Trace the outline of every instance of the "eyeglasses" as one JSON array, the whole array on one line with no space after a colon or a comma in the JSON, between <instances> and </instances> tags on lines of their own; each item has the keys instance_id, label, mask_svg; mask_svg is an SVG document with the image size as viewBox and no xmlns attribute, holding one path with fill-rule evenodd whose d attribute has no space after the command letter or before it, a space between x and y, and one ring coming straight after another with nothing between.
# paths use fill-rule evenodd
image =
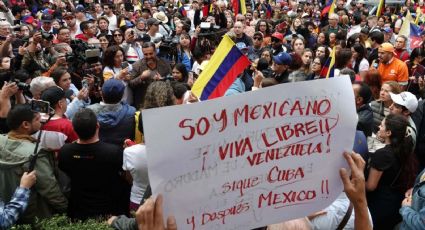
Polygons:
<instances>
[{"instance_id":1,"label":"eyeglasses","mask_svg":"<svg viewBox=\"0 0 425 230\"><path fill-rule=\"evenodd\" d=\"M112 36L117 37L121 37L123 35L119 34L115 34Z\"/></svg>"},{"instance_id":2,"label":"eyeglasses","mask_svg":"<svg viewBox=\"0 0 425 230\"><path fill-rule=\"evenodd\" d=\"M260 37L253 37L254 40L264 40Z\"/></svg>"}]
</instances>

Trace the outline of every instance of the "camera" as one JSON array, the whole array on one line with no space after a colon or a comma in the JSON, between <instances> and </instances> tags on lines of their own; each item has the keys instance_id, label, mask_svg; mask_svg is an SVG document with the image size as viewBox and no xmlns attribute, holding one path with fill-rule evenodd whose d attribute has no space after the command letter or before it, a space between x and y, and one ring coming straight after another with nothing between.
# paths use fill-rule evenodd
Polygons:
<instances>
[{"instance_id":1,"label":"camera","mask_svg":"<svg viewBox=\"0 0 425 230\"><path fill-rule=\"evenodd\" d=\"M15 82L18 87L19 90L25 91L29 91L30 87L30 85L26 83L22 82L21 81L17 79L14 79L10 82Z\"/></svg>"},{"instance_id":2,"label":"camera","mask_svg":"<svg viewBox=\"0 0 425 230\"><path fill-rule=\"evenodd\" d=\"M50 110L50 103L46 101L38 100L32 100L31 103L31 110L35 112L47 114L49 114Z\"/></svg>"},{"instance_id":3,"label":"camera","mask_svg":"<svg viewBox=\"0 0 425 230\"><path fill-rule=\"evenodd\" d=\"M42 38L48 41L52 41L54 37L52 33L47 32L40 30Z\"/></svg>"}]
</instances>

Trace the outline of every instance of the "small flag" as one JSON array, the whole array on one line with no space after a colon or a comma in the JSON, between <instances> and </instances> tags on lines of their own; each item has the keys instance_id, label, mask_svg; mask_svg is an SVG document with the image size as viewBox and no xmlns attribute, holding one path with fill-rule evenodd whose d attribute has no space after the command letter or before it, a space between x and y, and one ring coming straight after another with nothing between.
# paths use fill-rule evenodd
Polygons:
<instances>
[{"instance_id":1,"label":"small flag","mask_svg":"<svg viewBox=\"0 0 425 230\"><path fill-rule=\"evenodd\" d=\"M272 16L272 9L271 5L267 3L266 8L266 18L270 19Z\"/></svg>"},{"instance_id":2,"label":"small flag","mask_svg":"<svg viewBox=\"0 0 425 230\"><path fill-rule=\"evenodd\" d=\"M336 0L333 0L329 11L329 15L334 13L336 4Z\"/></svg>"},{"instance_id":3,"label":"small flag","mask_svg":"<svg viewBox=\"0 0 425 230\"><path fill-rule=\"evenodd\" d=\"M421 45L422 40L420 35L422 31L419 26L416 25L410 15L410 12L408 12L404 20L399 32L399 35L403 35L407 37L409 41L409 46L407 47L411 50Z\"/></svg>"},{"instance_id":4,"label":"small flag","mask_svg":"<svg viewBox=\"0 0 425 230\"><path fill-rule=\"evenodd\" d=\"M178 6L179 12L182 16L186 17L187 15L187 13L185 9L183 4L182 4L180 0L178 2Z\"/></svg>"},{"instance_id":5,"label":"small flag","mask_svg":"<svg viewBox=\"0 0 425 230\"><path fill-rule=\"evenodd\" d=\"M320 73L320 78L330 78L334 77L334 71L335 57L336 49L335 46L332 50L332 51L326 62L322 68L322 69Z\"/></svg>"},{"instance_id":6,"label":"small flag","mask_svg":"<svg viewBox=\"0 0 425 230\"><path fill-rule=\"evenodd\" d=\"M201 100L207 100L223 96L228 88L230 87L240 73L250 65L249 59L238 49L233 41L228 35L224 35L222 40L207 65L193 85L192 90L193 94L197 96Z\"/></svg>"},{"instance_id":7,"label":"small flag","mask_svg":"<svg viewBox=\"0 0 425 230\"><path fill-rule=\"evenodd\" d=\"M234 11L235 15L240 14L245 15L246 13L246 5L245 0L233 0L232 3L232 4Z\"/></svg>"},{"instance_id":8,"label":"small flag","mask_svg":"<svg viewBox=\"0 0 425 230\"><path fill-rule=\"evenodd\" d=\"M321 13L321 17L323 17L327 14L330 13L328 14L332 13L330 11L335 2L333 1L335 0L328 0L327 4L326 5L323 9ZM334 10L334 9L333 7L332 11L333 9L332 14Z\"/></svg>"}]
</instances>

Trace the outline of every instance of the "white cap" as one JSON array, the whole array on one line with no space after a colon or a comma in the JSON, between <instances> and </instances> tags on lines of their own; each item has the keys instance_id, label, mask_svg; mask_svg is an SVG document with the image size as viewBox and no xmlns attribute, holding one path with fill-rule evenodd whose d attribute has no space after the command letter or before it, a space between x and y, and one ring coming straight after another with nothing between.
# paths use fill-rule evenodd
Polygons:
<instances>
[{"instance_id":1,"label":"white cap","mask_svg":"<svg viewBox=\"0 0 425 230\"><path fill-rule=\"evenodd\" d=\"M394 103L405 107L412 113L414 113L416 110L418 106L418 101L416 97L416 96L409 92L405 91L398 94L394 94L390 92L390 94L391 98Z\"/></svg>"}]
</instances>

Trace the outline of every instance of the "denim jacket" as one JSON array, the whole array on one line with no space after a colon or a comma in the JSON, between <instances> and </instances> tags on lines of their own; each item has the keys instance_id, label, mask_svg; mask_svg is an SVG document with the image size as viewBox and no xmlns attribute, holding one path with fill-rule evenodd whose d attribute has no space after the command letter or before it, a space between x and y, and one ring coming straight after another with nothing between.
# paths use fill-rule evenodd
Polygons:
<instances>
[{"instance_id":1,"label":"denim jacket","mask_svg":"<svg viewBox=\"0 0 425 230\"><path fill-rule=\"evenodd\" d=\"M425 175L425 170L423 170L416 179L415 185L412 192L412 201L411 206L403 206L399 211L403 219L403 221L400 227L400 230L420 230L425 229L425 178L423 179L421 178Z\"/></svg>"}]
</instances>

